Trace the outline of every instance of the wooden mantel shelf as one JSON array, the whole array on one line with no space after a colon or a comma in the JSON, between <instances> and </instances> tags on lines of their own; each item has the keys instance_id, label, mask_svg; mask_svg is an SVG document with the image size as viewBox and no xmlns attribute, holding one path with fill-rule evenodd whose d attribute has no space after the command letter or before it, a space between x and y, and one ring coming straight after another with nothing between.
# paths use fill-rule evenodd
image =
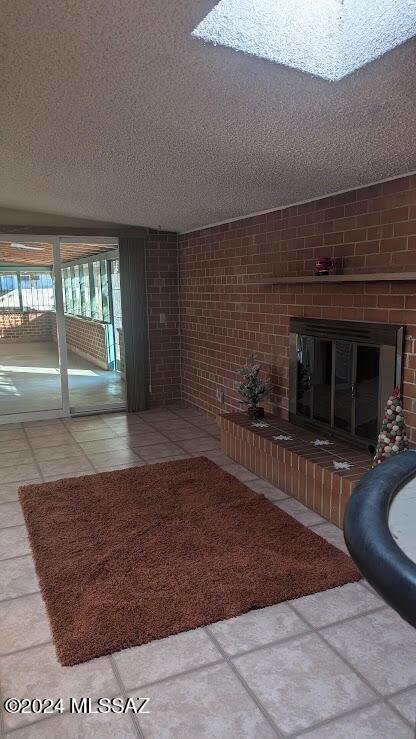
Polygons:
<instances>
[{"instance_id":1,"label":"wooden mantel shelf","mask_svg":"<svg viewBox=\"0 0 416 739\"><path fill-rule=\"evenodd\" d=\"M313 284L359 282L399 281L409 281L416 280L416 272L403 272L389 273L348 274L339 274L323 276L321 277L312 275L295 277L287 276L279 276L264 278L260 283L265 285L282 284Z\"/></svg>"}]
</instances>

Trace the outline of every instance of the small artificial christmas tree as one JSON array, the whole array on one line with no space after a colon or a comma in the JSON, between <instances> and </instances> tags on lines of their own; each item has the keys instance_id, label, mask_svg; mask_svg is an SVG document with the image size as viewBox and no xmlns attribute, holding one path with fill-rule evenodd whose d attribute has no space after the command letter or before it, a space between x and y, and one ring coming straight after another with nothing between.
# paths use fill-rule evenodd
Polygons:
<instances>
[{"instance_id":1,"label":"small artificial christmas tree","mask_svg":"<svg viewBox=\"0 0 416 739\"><path fill-rule=\"evenodd\" d=\"M378 442L373 464L374 467L393 455L402 452L407 448L408 444L402 405L399 388L396 387L387 402L382 426L378 438Z\"/></svg>"},{"instance_id":2,"label":"small artificial christmas tree","mask_svg":"<svg viewBox=\"0 0 416 739\"><path fill-rule=\"evenodd\" d=\"M255 355L251 354L246 365L242 367L239 371L243 381L238 386L238 392L243 398L241 402L248 406L247 413L254 418L264 418L264 409L257 407L260 400L267 395L270 390L270 385L268 381L264 382L259 378L259 374L261 366L256 360Z\"/></svg>"}]
</instances>

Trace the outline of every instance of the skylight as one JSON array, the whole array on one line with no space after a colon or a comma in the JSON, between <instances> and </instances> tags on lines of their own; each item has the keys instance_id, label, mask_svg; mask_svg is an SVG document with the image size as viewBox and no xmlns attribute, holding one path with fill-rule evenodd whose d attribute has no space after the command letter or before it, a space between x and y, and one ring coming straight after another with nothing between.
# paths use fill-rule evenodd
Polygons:
<instances>
[{"instance_id":1,"label":"skylight","mask_svg":"<svg viewBox=\"0 0 416 739\"><path fill-rule=\"evenodd\" d=\"M225 46L309 73L333 81L339 80L416 35L416 0L221 0L193 31L194 36L217 45Z\"/></svg>"}]
</instances>

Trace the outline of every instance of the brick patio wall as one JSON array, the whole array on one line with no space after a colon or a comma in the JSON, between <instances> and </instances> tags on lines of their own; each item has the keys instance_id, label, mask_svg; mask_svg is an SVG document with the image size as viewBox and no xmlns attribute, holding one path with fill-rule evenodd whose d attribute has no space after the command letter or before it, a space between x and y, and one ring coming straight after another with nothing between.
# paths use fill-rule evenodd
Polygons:
<instances>
[{"instance_id":1,"label":"brick patio wall","mask_svg":"<svg viewBox=\"0 0 416 739\"><path fill-rule=\"evenodd\" d=\"M67 345L68 350L84 358L103 369L107 369L107 361L106 340L105 325L96 321L87 320L80 317L65 315L65 321ZM56 329L55 314L51 314L51 339L56 342L57 340Z\"/></svg>"},{"instance_id":2,"label":"brick patio wall","mask_svg":"<svg viewBox=\"0 0 416 739\"><path fill-rule=\"evenodd\" d=\"M10 343L21 342L47 342L51 340L50 317L52 315L49 311L44 312L32 311L28 312L8 311L0 311L0 342L6 342Z\"/></svg>"},{"instance_id":3,"label":"brick patio wall","mask_svg":"<svg viewBox=\"0 0 416 739\"><path fill-rule=\"evenodd\" d=\"M67 343L68 350L73 352L87 359L101 368L107 369L107 361L106 338L105 325L96 321L89 321L82 318L66 315L65 319Z\"/></svg>"},{"instance_id":4,"label":"brick patio wall","mask_svg":"<svg viewBox=\"0 0 416 739\"><path fill-rule=\"evenodd\" d=\"M410 176L303 204L179 236L182 391L184 400L210 412L230 411L240 407L236 390L237 372L249 353L255 351L276 387L268 405L270 410L288 414L288 347L289 317L296 316L405 324L407 328L404 379L404 406L411 439L416 442L416 281L336 284L330 285L261 285L262 277L272 274L296 276L313 274L315 260L322 255L336 258L341 269L346 273L416 271L416 176ZM225 404L216 401L216 388L224 390Z\"/></svg>"}]
</instances>

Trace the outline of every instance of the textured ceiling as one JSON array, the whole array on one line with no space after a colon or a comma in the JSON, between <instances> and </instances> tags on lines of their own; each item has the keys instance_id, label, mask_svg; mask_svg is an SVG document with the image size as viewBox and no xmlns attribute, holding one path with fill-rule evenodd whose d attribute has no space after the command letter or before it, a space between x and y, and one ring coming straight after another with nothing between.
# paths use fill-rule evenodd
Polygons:
<instances>
[{"instance_id":1,"label":"textured ceiling","mask_svg":"<svg viewBox=\"0 0 416 739\"><path fill-rule=\"evenodd\" d=\"M416 109L416 43L413 39L336 84L194 38L190 33L216 4L210 0L123 0L122 4L107 0L2 0L0 40L1 91L0 142L0 207L112 222L185 230L372 182L416 169L415 131Z\"/></svg>"}]
</instances>

